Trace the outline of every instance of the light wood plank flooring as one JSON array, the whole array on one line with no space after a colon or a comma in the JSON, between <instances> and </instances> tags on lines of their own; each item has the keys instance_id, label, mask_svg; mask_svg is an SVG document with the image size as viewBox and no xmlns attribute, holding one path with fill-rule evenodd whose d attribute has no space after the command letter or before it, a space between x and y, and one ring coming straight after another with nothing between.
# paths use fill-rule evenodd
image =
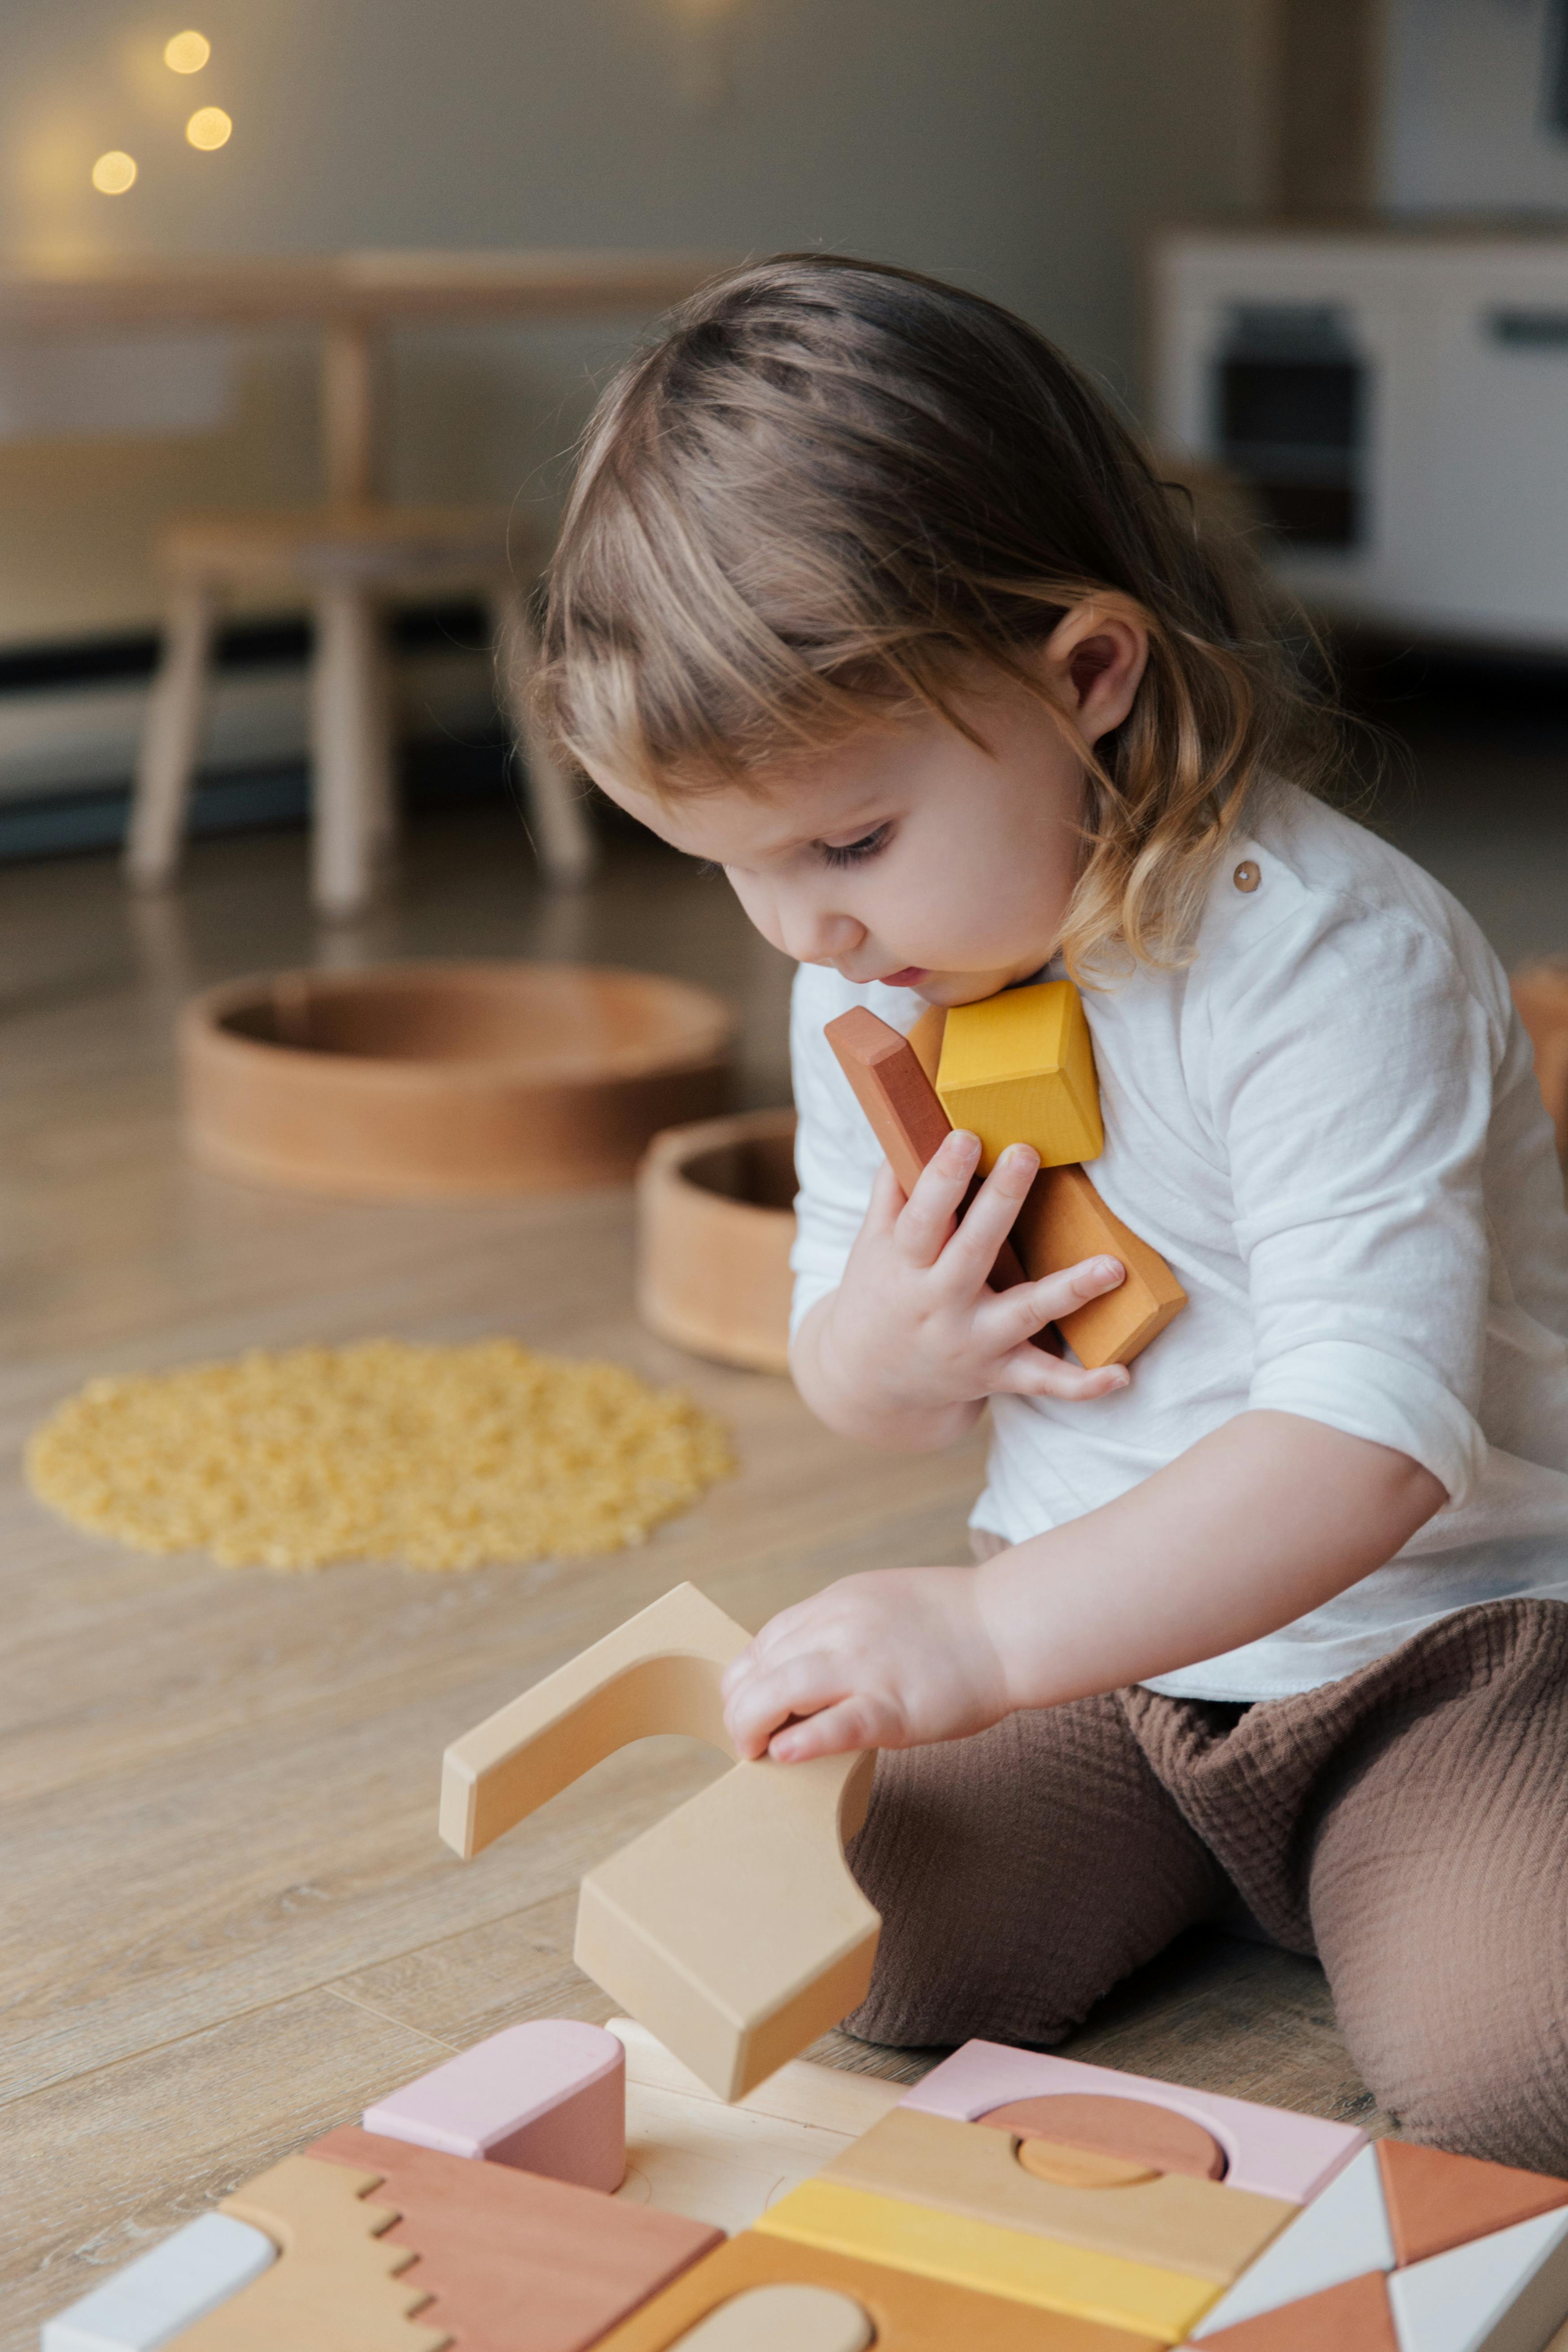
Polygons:
<instances>
[{"instance_id":1,"label":"light wood plank flooring","mask_svg":"<svg viewBox=\"0 0 1568 2352\"><path fill-rule=\"evenodd\" d=\"M304 914L302 844L285 835L201 846L180 898L131 905L107 859L0 871L0 2347L33 2345L39 2318L271 2160L452 2050L529 2015L608 2011L569 1960L574 1885L582 1871L719 1767L679 1743L656 1742L611 1761L469 1866L436 1840L437 1763L447 1740L669 1586L689 1577L748 1624L840 1574L879 1564L960 1559L981 1454L889 1460L816 1427L785 1382L696 1363L650 1338L632 1318L630 1203L619 1192L465 1208L357 1207L251 1190L191 1170L177 1148L170 1022L188 990L227 973L311 959L451 952L593 956L706 979L745 1006L745 1097L784 1099L786 967L747 930L721 879L623 845L593 893L552 904L538 896L515 819L477 810L422 828L389 908L355 933L313 937ZM386 1333L435 1340L498 1332L687 1383L736 1428L742 1473L638 1550L592 1562L438 1579L385 1567L289 1578L142 1557L78 1535L35 1506L20 1481L20 1445L51 1404L96 1371L170 1365L244 1348ZM1086 2055L1341 2116L1367 2107L1310 1963L1213 1937L1189 1941L1107 2004L1072 2045ZM930 2054L880 2052L831 2035L821 2053L841 2063L912 2077Z\"/></svg>"}]
</instances>

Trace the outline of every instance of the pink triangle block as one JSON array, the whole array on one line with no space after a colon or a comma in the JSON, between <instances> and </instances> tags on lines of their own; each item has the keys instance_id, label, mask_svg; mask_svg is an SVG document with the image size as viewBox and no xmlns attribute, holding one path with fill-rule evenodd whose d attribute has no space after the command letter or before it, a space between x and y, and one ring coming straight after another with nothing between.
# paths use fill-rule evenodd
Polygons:
<instances>
[{"instance_id":1,"label":"pink triangle block","mask_svg":"<svg viewBox=\"0 0 1568 2352\"><path fill-rule=\"evenodd\" d=\"M965 2044L930 2073L900 2104L908 2107L967 2122L992 2109L1017 2099L1064 2093L1096 2094L1142 2100L1189 2117L1212 2134L1226 2156L1226 2185L1303 2205L1319 2193L1365 2144L1365 2135L1354 2127L1042 2053L975 2040Z\"/></svg>"},{"instance_id":2,"label":"pink triangle block","mask_svg":"<svg viewBox=\"0 0 1568 2352\"><path fill-rule=\"evenodd\" d=\"M574 2020L542 2020L506 2028L363 2111L363 2129L458 2157L488 2160L612 2193L625 2179L625 2048L614 2035L595 2025Z\"/></svg>"}]
</instances>

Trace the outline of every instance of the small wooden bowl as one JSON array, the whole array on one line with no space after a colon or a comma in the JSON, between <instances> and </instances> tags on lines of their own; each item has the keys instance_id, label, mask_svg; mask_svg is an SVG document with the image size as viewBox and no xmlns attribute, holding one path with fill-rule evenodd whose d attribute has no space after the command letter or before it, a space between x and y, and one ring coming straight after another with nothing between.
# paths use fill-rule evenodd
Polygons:
<instances>
[{"instance_id":1,"label":"small wooden bowl","mask_svg":"<svg viewBox=\"0 0 1568 2352\"><path fill-rule=\"evenodd\" d=\"M500 962L408 963L355 971L304 971L248 979L213 989L185 1006L179 1026L187 1139L196 1158L213 1169L273 1184L347 1198L429 1200L561 1190L628 1181L650 1136L671 1122L720 1109L728 1091L735 1017L716 995L668 978L598 967Z\"/></svg>"},{"instance_id":2,"label":"small wooden bowl","mask_svg":"<svg viewBox=\"0 0 1568 2352\"><path fill-rule=\"evenodd\" d=\"M794 1112L779 1108L678 1128L654 1138L637 1175L637 1307L643 1321L660 1337L700 1355L753 1370L786 1372L791 1285L789 1257L795 1234Z\"/></svg>"}]
</instances>

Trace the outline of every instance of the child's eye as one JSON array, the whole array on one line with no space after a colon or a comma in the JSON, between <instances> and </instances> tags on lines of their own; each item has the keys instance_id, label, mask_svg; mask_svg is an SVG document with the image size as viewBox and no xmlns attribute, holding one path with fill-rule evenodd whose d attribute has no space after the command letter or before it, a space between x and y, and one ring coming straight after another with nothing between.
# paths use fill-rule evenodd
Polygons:
<instances>
[{"instance_id":1,"label":"child's eye","mask_svg":"<svg viewBox=\"0 0 1568 2352\"><path fill-rule=\"evenodd\" d=\"M839 867L852 866L874 857L886 845L893 829L890 823L884 823L858 840L841 845L819 845L824 862L831 866Z\"/></svg>"}]
</instances>

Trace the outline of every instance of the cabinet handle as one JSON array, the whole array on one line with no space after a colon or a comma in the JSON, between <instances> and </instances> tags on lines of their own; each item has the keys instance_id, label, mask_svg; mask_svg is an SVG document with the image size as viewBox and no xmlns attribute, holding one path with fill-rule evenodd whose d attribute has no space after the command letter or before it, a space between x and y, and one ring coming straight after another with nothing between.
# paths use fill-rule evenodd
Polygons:
<instances>
[{"instance_id":1,"label":"cabinet handle","mask_svg":"<svg viewBox=\"0 0 1568 2352\"><path fill-rule=\"evenodd\" d=\"M1510 349L1538 351L1559 351L1568 352L1568 309L1500 308L1492 310L1487 317L1487 330L1492 341Z\"/></svg>"}]
</instances>

